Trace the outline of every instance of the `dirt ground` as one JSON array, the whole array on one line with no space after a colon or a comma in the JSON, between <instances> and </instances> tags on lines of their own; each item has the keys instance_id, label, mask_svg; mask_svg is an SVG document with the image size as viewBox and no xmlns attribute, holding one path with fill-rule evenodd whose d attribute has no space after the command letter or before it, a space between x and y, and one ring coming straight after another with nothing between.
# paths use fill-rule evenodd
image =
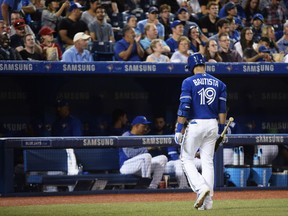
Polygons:
<instances>
[{"instance_id":1,"label":"dirt ground","mask_svg":"<svg viewBox=\"0 0 288 216\"><path fill-rule=\"evenodd\" d=\"M93 195L61 196L56 196L34 197L0 197L0 206L15 206L38 205L61 204L68 204L91 203L100 203L123 202L143 202L166 201L194 201L196 197L196 194L192 192L188 192L184 193L160 193L138 194L101 194ZM280 198L288 198L288 190L262 190L260 191L233 191L222 192L215 191L213 200L236 199L257 199Z\"/></svg>"}]
</instances>

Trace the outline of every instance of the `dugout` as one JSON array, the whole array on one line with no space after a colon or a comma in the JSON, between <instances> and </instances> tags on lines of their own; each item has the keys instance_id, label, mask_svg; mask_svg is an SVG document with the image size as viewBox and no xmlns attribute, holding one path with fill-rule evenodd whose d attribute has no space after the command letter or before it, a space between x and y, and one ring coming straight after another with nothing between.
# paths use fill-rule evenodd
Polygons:
<instances>
[{"instance_id":1,"label":"dugout","mask_svg":"<svg viewBox=\"0 0 288 216\"><path fill-rule=\"evenodd\" d=\"M100 130L101 126L111 123L111 114L114 108L121 108L127 111L130 119L139 114L146 115L149 119L153 118L154 114L163 113L169 123L175 122L181 83L183 79L190 75L185 69L185 65L173 63L168 64L116 62L103 62L70 64L59 62L6 62L0 62L0 72L1 76L0 85L1 114L0 125L2 137L13 137L50 136L51 125L55 118L55 99L61 97L69 100L73 114L79 118L85 126L84 131L85 136L103 136L107 135L105 130ZM287 64L281 63L251 63L247 64L237 63L208 63L207 71L227 83L228 97L230 109L229 113L241 127L244 134L288 134L287 108L288 103ZM39 125L45 129L41 131L35 130ZM13 164L17 163L17 156L13 162ZM5 158L3 151L0 158Z\"/></svg>"}]
</instances>

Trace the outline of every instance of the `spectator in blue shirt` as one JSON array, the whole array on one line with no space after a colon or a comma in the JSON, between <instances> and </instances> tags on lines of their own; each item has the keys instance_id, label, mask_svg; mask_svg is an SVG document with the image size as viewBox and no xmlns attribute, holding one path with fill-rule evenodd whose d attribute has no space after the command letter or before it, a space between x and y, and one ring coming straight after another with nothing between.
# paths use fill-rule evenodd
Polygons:
<instances>
[{"instance_id":1,"label":"spectator in blue shirt","mask_svg":"<svg viewBox=\"0 0 288 216\"><path fill-rule=\"evenodd\" d=\"M165 29L163 25L163 24L160 23L158 19L158 12L159 14L158 8L153 6L154 7L150 7L148 11L148 18L140 21L137 23L137 27L140 31L142 34L143 37L145 33L145 27L147 24L148 23L152 23L156 26L158 31L158 35L160 39L164 40L165 33Z\"/></svg>"},{"instance_id":2,"label":"spectator in blue shirt","mask_svg":"<svg viewBox=\"0 0 288 216\"><path fill-rule=\"evenodd\" d=\"M173 53L178 50L178 41L181 36L183 36L185 22L183 22L179 20L175 20L170 26L172 30L172 36L168 39L165 41L170 48L172 53Z\"/></svg>"},{"instance_id":3,"label":"spectator in blue shirt","mask_svg":"<svg viewBox=\"0 0 288 216\"><path fill-rule=\"evenodd\" d=\"M92 62L93 60L93 58L91 54L87 49L90 36L86 34L83 32L79 32L73 37L74 46L73 46L69 48L64 52L62 57L62 61L67 62Z\"/></svg>"},{"instance_id":4,"label":"spectator in blue shirt","mask_svg":"<svg viewBox=\"0 0 288 216\"><path fill-rule=\"evenodd\" d=\"M131 27L127 25L123 28L123 39L117 41L114 47L114 51L116 60L121 61L141 61L145 54L143 49L141 45L140 44L141 35L136 36L135 31L132 27Z\"/></svg>"},{"instance_id":5,"label":"spectator in blue shirt","mask_svg":"<svg viewBox=\"0 0 288 216\"><path fill-rule=\"evenodd\" d=\"M149 23L147 23L145 27L145 38L141 40L140 39L140 43L144 50L147 55L149 55L153 52L150 46L153 39L159 38L158 37L158 31L155 24ZM161 42L163 46L163 50L162 53L167 53L167 55L171 51L169 46L167 45L165 41L161 39Z\"/></svg>"}]
</instances>

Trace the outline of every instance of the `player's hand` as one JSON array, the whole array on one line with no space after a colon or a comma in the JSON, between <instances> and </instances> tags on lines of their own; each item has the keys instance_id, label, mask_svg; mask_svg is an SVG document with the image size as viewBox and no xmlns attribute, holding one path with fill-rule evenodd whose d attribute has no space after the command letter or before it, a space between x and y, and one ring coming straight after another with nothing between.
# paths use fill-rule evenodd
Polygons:
<instances>
[{"instance_id":1,"label":"player's hand","mask_svg":"<svg viewBox=\"0 0 288 216\"><path fill-rule=\"evenodd\" d=\"M70 7L70 2L69 1L65 1L62 5L62 7L66 8Z\"/></svg>"},{"instance_id":2,"label":"player's hand","mask_svg":"<svg viewBox=\"0 0 288 216\"><path fill-rule=\"evenodd\" d=\"M182 143L183 136L182 131L182 130L184 126L184 124L177 122L175 128L175 134L174 139L176 143L181 145Z\"/></svg>"},{"instance_id":3,"label":"player's hand","mask_svg":"<svg viewBox=\"0 0 288 216\"><path fill-rule=\"evenodd\" d=\"M138 44L139 43L141 39L141 34L137 35L136 34L135 40Z\"/></svg>"},{"instance_id":4,"label":"player's hand","mask_svg":"<svg viewBox=\"0 0 288 216\"><path fill-rule=\"evenodd\" d=\"M183 134L180 132L176 132L174 136L174 139L177 144L181 145L182 143L183 138Z\"/></svg>"}]
</instances>

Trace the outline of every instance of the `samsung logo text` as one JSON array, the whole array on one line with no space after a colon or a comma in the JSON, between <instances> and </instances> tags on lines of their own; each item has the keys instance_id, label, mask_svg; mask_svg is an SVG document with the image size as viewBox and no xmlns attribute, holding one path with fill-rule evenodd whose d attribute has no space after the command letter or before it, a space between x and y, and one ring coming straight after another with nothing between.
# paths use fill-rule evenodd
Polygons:
<instances>
[{"instance_id":1,"label":"samsung logo text","mask_svg":"<svg viewBox=\"0 0 288 216\"><path fill-rule=\"evenodd\" d=\"M143 145L155 144L159 145L164 144L172 144L172 139L170 138L142 138L142 141Z\"/></svg>"},{"instance_id":2,"label":"samsung logo text","mask_svg":"<svg viewBox=\"0 0 288 216\"><path fill-rule=\"evenodd\" d=\"M259 65L261 64L257 65L243 65L243 72L274 72L274 65L272 64L267 64L269 65L263 64Z\"/></svg>"},{"instance_id":3,"label":"samsung logo text","mask_svg":"<svg viewBox=\"0 0 288 216\"><path fill-rule=\"evenodd\" d=\"M269 136L256 136L256 143L283 143L284 141L284 137L282 136L278 136L273 135Z\"/></svg>"},{"instance_id":4,"label":"samsung logo text","mask_svg":"<svg viewBox=\"0 0 288 216\"><path fill-rule=\"evenodd\" d=\"M155 72L157 69L156 65L152 65L140 64L133 64L131 65L125 65L124 68L125 72Z\"/></svg>"},{"instance_id":5,"label":"samsung logo text","mask_svg":"<svg viewBox=\"0 0 288 216\"><path fill-rule=\"evenodd\" d=\"M114 140L112 139L84 139L83 141L83 145L86 146L113 146L114 144Z\"/></svg>"}]
</instances>

